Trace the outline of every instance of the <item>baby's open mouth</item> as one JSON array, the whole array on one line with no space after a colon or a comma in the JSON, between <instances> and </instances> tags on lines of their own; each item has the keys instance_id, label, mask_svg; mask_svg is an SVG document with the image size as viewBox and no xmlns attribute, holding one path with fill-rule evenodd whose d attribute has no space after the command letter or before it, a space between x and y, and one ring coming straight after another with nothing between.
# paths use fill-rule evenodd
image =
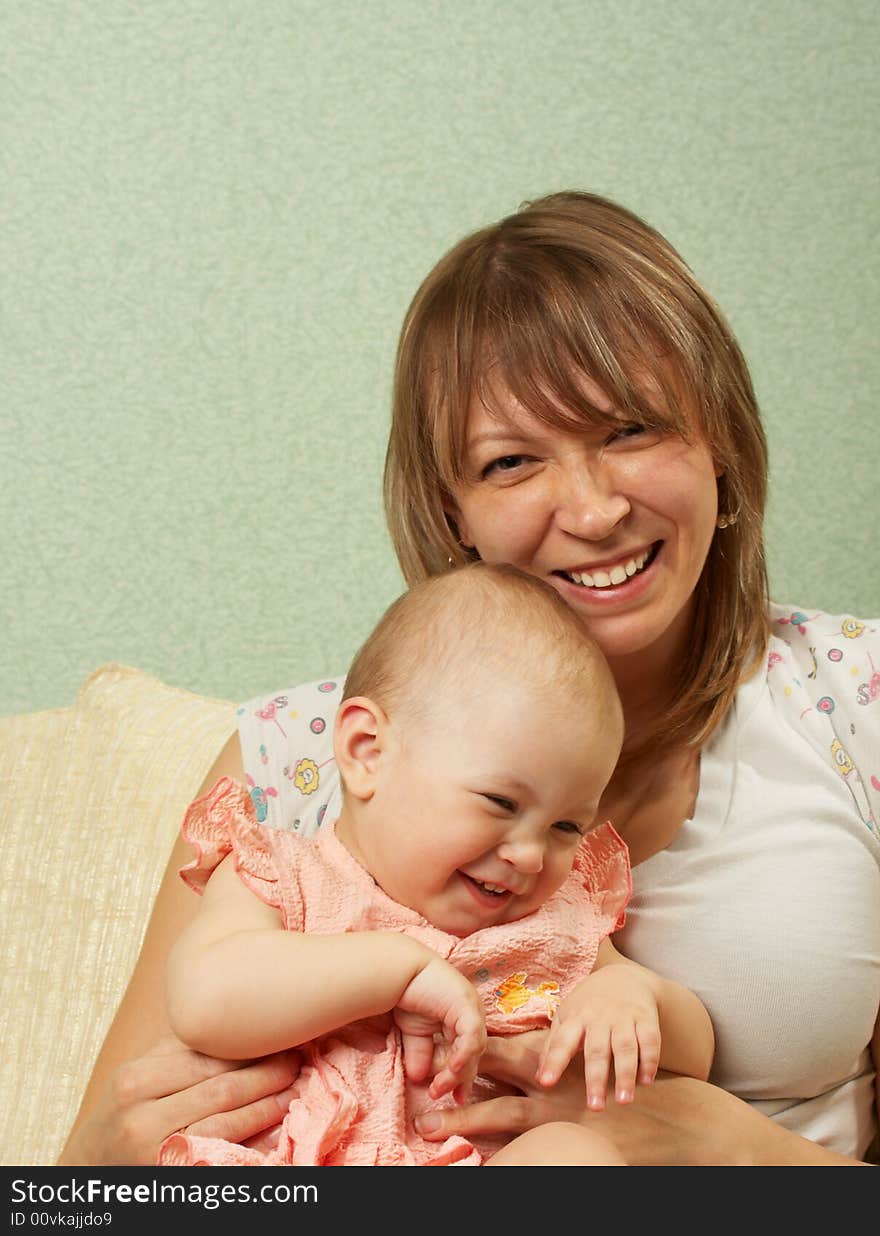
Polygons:
<instances>
[{"instance_id":1,"label":"baby's open mouth","mask_svg":"<svg viewBox=\"0 0 880 1236\"><path fill-rule=\"evenodd\" d=\"M561 570L553 573L583 587L600 589L623 584L646 569L655 559L663 542L657 541L647 550L636 555L592 572L570 572Z\"/></svg>"},{"instance_id":2,"label":"baby's open mouth","mask_svg":"<svg viewBox=\"0 0 880 1236\"><path fill-rule=\"evenodd\" d=\"M482 881L463 872L459 873L474 885L483 893L490 896L501 898L510 895L510 890L499 885Z\"/></svg>"}]
</instances>

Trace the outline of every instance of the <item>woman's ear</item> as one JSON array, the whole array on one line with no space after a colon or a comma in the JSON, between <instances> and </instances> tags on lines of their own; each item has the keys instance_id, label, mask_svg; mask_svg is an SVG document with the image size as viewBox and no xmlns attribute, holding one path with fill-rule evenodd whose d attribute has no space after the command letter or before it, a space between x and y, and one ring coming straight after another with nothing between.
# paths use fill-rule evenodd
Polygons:
<instances>
[{"instance_id":1,"label":"woman's ear","mask_svg":"<svg viewBox=\"0 0 880 1236\"><path fill-rule=\"evenodd\" d=\"M474 549L474 544L468 532L466 523L458 505L451 495L444 493L442 503L445 517L454 535L464 549Z\"/></svg>"},{"instance_id":2,"label":"woman's ear","mask_svg":"<svg viewBox=\"0 0 880 1236\"><path fill-rule=\"evenodd\" d=\"M334 752L341 777L347 793L367 802L373 795L384 743L388 719L383 709L369 698L359 696L344 700L337 714L334 731Z\"/></svg>"}]
</instances>

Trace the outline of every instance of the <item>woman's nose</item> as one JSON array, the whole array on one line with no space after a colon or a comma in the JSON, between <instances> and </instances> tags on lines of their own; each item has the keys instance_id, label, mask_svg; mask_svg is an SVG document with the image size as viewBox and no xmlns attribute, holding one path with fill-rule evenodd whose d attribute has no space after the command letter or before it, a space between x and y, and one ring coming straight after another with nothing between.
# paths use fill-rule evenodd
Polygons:
<instances>
[{"instance_id":1,"label":"woman's nose","mask_svg":"<svg viewBox=\"0 0 880 1236\"><path fill-rule=\"evenodd\" d=\"M605 539L632 508L613 467L600 461L584 462L570 469L562 479L557 497L556 520L559 527L573 535L595 541Z\"/></svg>"}]
</instances>

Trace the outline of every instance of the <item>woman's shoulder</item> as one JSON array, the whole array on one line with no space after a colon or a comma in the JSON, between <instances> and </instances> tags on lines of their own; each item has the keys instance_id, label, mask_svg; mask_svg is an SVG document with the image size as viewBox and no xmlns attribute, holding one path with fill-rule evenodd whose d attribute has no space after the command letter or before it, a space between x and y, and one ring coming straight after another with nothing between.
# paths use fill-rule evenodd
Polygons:
<instances>
[{"instance_id":1,"label":"woman's shoulder","mask_svg":"<svg viewBox=\"0 0 880 1236\"><path fill-rule=\"evenodd\" d=\"M832 712L831 703L846 708L876 704L880 720L880 619L859 618L847 613L840 614L773 603L770 607L770 636L766 669L771 683L775 666L785 666L793 673L796 685L806 691L821 711Z\"/></svg>"},{"instance_id":2,"label":"woman's shoulder","mask_svg":"<svg viewBox=\"0 0 880 1236\"><path fill-rule=\"evenodd\" d=\"M780 640L795 649L817 643L825 645L830 641L838 644L842 641L849 641L851 648L855 646L853 642L864 638L867 644L880 639L880 618L867 618L854 616L851 612L833 613L814 608L771 602L769 606L771 637Z\"/></svg>"},{"instance_id":3,"label":"woman's shoulder","mask_svg":"<svg viewBox=\"0 0 880 1236\"><path fill-rule=\"evenodd\" d=\"M330 675L263 693L237 706L239 713L250 712L264 720L272 722L286 711L290 713L302 705L309 707L334 706L339 703L345 680L345 674Z\"/></svg>"},{"instance_id":4,"label":"woman's shoulder","mask_svg":"<svg viewBox=\"0 0 880 1236\"><path fill-rule=\"evenodd\" d=\"M343 695L344 675L329 675L308 682L262 694L241 704L237 709L238 729L245 777L255 806L258 822L310 836L320 827L330 807L335 814L339 805L339 778L333 751L334 720Z\"/></svg>"},{"instance_id":5,"label":"woman's shoulder","mask_svg":"<svg viewBox=\"0 0 880 1236\"><path fill-rule=\"evenodd\" d=\"M778 716L783 716L820 752L849 786L864 822L876 830L880 819L880 619L858 618L851 614L835 614L811 608L776 604L770 606L771 633L765 667L767 685Z\"/></svg>"}]
</instances>

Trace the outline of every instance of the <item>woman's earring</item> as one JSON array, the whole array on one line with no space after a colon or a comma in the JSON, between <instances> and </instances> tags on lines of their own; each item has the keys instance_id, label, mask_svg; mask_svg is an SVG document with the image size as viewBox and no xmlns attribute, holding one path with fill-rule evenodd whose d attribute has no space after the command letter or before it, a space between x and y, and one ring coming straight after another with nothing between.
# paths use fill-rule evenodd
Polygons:
<instances>
[{"instance_id":1,"label":"woman's earring","mask_svg":"<svg viewBox=\"0 0 880 1236\"><path fill-rule=\"evenodd\" d=\"M738 519L738 513L735 512L727 515L723 514L718 516L716 523L717 529L724 529L735 524Z\"/></svg>"}]
</instances>

